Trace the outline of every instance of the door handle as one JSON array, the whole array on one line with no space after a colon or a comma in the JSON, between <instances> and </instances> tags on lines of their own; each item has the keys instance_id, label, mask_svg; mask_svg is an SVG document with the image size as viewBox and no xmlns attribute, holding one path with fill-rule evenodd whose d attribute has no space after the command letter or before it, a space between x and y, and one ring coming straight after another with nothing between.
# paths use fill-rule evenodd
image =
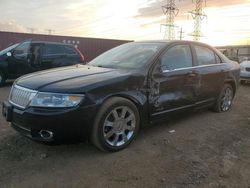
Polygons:
<instances>
[{"instance_id":1,"label":"door handle","mask_svg":"<svg viewBox=\"0 0 250 188\"><path fill-rule=\"evenodd\" d=\"M197 74L193 73L188 74L189 77L193 77L197 76Z\"/></svg>"},{"instance_id":2,"label":"door handle","mask_svg":"<svg viewBox=\"0 0 250 188\"><path fill-rule=\"evenodd\" d=\"M224 69L219 70L222 72L223 72L227 71Z\"/></svg>"},{"instance_id":3,"label":"door handle","mask_svg":"<svg viewBox=\"0 0 250 188\"><path fill-rule=\"evenodd\" d=\"M190 77L196 77L198 75L194 73L191 73L187 75Z\"/></svg>"},{"instance_id":4,"label":"door handle","mask_svg":"<svg viewBox=\"0 0 250 188\"><path fill-rule=\"evenodd\" d=\"M189 77L195 77L199 74L195 72L191 72L186 75Z\"/></svg>"}]
</instances>

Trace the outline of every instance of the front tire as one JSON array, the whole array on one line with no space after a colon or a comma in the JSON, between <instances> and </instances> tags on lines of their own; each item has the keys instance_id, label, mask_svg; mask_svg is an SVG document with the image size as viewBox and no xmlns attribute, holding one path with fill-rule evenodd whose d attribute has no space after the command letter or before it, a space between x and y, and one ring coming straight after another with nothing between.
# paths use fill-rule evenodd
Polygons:
<instances>
[{"instance_id":1,"label":"front tire","mask_svg":"<svg viewBox=\"0 0 250 188\"><path fill-rule=\"evenodd\" d=\"M5 83L6 79L5 78L5 74L4 76L3 72L0 71L0 86L3 86Z\"/></svg>"},{"instance_id":2,"label":"front tire","mask_svg":"<svg viewBox=\"0 0 250 188\"><path fill-rule=\"evenodd\" d=\"M215 111L221 113L221 112L225 112L231 109L234 96L234 91L231 85L229 84L225 84L216 102L214 109Z\"/></svg>"},{"instance_id":3,"label":"front tire","mask_svg":"<svg viewBox=\"0 0 250 188\"><path fill-rule=\"evenodd\" d=\"M95 120L92 131L91 139L93 144L98 148L103 151L111 151L113 152L121 150L125 148L133 141L137 134L139 130L140 118L139 113L136 106L130 101L124 98L118 97L114 97L109 99L103 104L98 113Z\"/></svg>"}]
</instances>

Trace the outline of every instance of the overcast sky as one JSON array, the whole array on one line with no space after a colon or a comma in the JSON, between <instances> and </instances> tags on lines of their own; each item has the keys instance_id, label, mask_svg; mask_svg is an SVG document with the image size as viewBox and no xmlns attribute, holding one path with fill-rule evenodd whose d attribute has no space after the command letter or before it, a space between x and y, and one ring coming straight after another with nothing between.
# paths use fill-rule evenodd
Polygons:
<instances>
[{"instance_id":1,"label":"overcast sky","mask_svg":"<svg viewBox=\"0 0 250 188\"><path fill-rule=\"evenodd\" d=\"M104 38L126 39L135 40L141 40L162 39L164 34L164 28L160 34L160 23L164 24L166 18L162 12L161 7L167 3L167 0L0 0L0 30L22 32L30 32L31 28L35 29L35 33L46 33L48 28L54 30L54 34L61 35ZM214 45L239 44L245 44L250 43L250 0L207 0L206 5L204 2L204 12L208 15L207 19L203 20L202 31L203 36L201 40ZM193 20L187 13L196 7L192 0L175 0L180 11L176 19L176 26L183 27L185 39L189 40L193 38L189 35L193 32Z\"/></svg>"}]
</instances>

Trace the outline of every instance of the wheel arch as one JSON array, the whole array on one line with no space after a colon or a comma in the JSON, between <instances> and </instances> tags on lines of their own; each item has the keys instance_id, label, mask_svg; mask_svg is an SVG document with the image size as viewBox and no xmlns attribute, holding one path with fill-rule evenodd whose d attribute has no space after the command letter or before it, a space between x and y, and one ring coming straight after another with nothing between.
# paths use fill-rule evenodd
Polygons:
<instances>
[{"instance_id":1,"label":"wheel arch","mask_svg":"<svg viewBox=\"0 0 250 188\"><path fill-rule=\"evenodd\" d=\"M233 89L234 95L235 96L237 88L236 82L234 80L230 79L231 80L226 80L224 84L230 84L231 85Z\"/></svg>"},{"instance_id":2,"label":"wheel arch","mask_svg":"<svg viewBox=\"0 0 250 188\"><path fill-rule=\"evenodd\" d=\"M3 71L5 70L1 67L0 68L0 73L4 74L3 75L3 79L7 79L7 75L8 76L6 72L7 71Z\"/></svg>"},{"instance_id":3,"label":"wheel arch","mask_svg":"<svg viewBox=\"0 0 250 188\"><path fill-rule=\"evenodd\" d=\"M8 70L6 66L1 64L1 61L0 64L0 71L5 77L6 79L8 76Z\"/></svg>"},{"instance_id":4,"label":"wheel arch","mask_svg":"<svg viewBox=\"0 0 250 188\"><path fill-rule=\"evenodd\" d=\"M115 97L120 97L128 100L134 104L138 110L140 117L140 121L142 126L148 123L149 118L148 117L147 100L146 96L142 97L132 95L134 94L126 93L118 93L116 94L110 95L103 100L103 104L104 103L108 100Z\"/></svg>"}]
</instances>

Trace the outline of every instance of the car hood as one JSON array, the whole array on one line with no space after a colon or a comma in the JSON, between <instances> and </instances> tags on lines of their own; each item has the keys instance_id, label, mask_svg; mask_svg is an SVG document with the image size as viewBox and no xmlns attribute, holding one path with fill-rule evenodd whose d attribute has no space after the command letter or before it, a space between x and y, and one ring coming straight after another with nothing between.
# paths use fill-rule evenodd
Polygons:
<instances>
[{"instance_id":1,"label":"car hood","mask_svg":"<svg viewBox=\"0 0 250 188\"><path fill-rule=\"evenodd\" d=\"M250 61L243 61L241 64L240 62L240 66L243 67L250 67Z\"/></svg>"},{"instance_id":2,"label":"car hood","mask_svg":"<svg viewBox=\"0 0 250 188\"><path fill-rule=\"evenodd\" d=\"M120 79L126 77L130 74L129 71L121 70L106 68L96 67L85 65L75 65L71 66L62 68L52 69L51 70L38 72L27 75L20 78L16 81L16 84L23 87L44 92L71 93L80 93L85 91L87 87L92 85L95 83L100 83L108 80L115 79L115 80Z\"/></svg>"}]
</instances>

